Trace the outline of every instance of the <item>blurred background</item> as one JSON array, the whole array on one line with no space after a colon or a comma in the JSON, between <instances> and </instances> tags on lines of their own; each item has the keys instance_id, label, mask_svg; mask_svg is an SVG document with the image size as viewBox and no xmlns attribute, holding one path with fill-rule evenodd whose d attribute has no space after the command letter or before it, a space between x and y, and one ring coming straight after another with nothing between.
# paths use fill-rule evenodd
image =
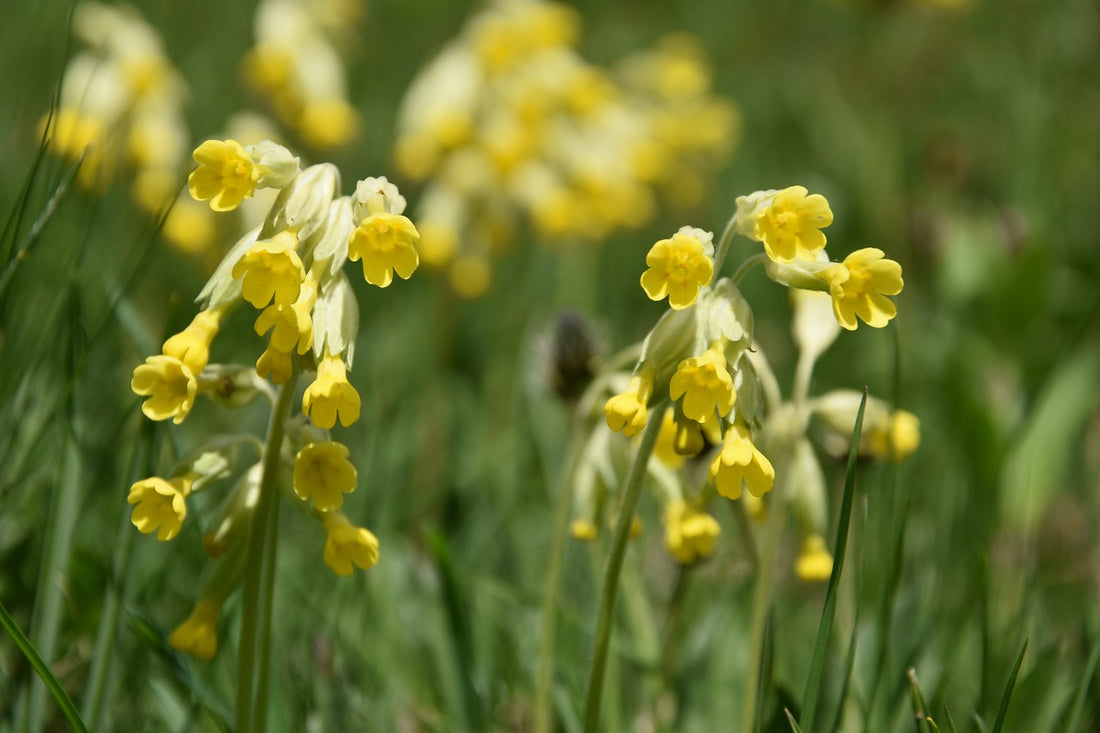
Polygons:
<instances>
[{"instance_id":1,"label":"blurred background","mask_svg":"<svg viewBox=\"0 0 1100 733\"><path fill-rule=\"evenodd\" d=\"M920 417L922 444L904 465L861 467L853 535L823 716L846 730L902 730L913 724L908 669L914 669L932 711L948 706L961 730L993 719L1021 646L1028 640L1005 730L1090 730L1100 723L1100 682L1095 681L1100 577L1100 261L1094 220L1100 193L1100 8L1092 1L688 2L593 0L568 3L581 19L575 48L586 61L606 69L675 30L696 37L712 69L711 90L735 102L740 125L728 156L715 155L701 196L684 207L659 196L650 221L574 247L540 247L531 223L519 218L511 248L494 259L492 281L478 298L461 298L429 267L384 292L355 283L364 313L353 380L363 397L363 420L341 434L359 471L360 488L344 506L382 542L380 565L351 579L337 579L319 566L322 538L301 518L284 521L278 576L271 720L273 730L521 730L529 728L543 576L555 488L569 446L568 417L547 386L544 341L564 308L583 314L609 353L640 339L663 310L637 287L647 248L685 224L720 232L738 194L799 184L826 195L836 216L827 236L833 258L873 245L903 264L906 285L890 328L843 334L815 372L814 392L863 385ZM70 163L52 153L36 161L40 129L77 42L69 33L70 4L53 1L6 6L0 34L0 204L9 223L0 245L5 278L0 301L0 600L27 629L51 551L68 558L58 616L53 670L79 702L106 596L119 591L123 608L105 729L223 729L231 719L233 655L204 665L171 652L163 638L190 608L204 564L200 529L192 524L169 546L135 533L125 501L131 455L144 425L128 380L133 367L190 319L210 261L163 244L154 217L133 203L126 172L99 193L74 186L54 197ZM717 730L739 719L751 577L732 511L716 507L725 531L715 556L699 568L682 598L674 670L656 674L646 651L661 637L679 571L661 547L659 509L642 500L647 531L632 548L622 600L624 621L605 707L616 729ZM401 102L412 81L483 5L461 1L367 2L339 34L347 100L360 120L353 141L324 150L284 127L284 139L307 159L337 163L348 194L356 178L386 174L409 200L413 221L425 185L395 164ZM253 4L135 2L189 89L181 107L193 144L223 134L231 114L266 104L243 76L241 58L255 42ZM780 570L772 618L762 728L787 730L782 707L798 704L824 591ZM605 543L567 546L554 703L562 730L577 728ZM787 293L756 273L742 287L755 309L757 336L786 385L793 370ZM231 415L207 403L181 427L156 425L156 439L171 453L230 420L263 429L264 413L253 406ZM34 675L6 638L0 641L0 730L12 729L17 699ZM255 348L246 318L234 318L216 346L215 359L249 361ZM50 538L62 504L73 528L60 548ZM844 470L827 465L834 515ZM236 634L232 600L219 631L227 647ZM853 666L847 707L835 708L847 663ZM117 564L121 542L136 547L123 578ZM740 259L757 246L741 238L730 255Z\"/></svg>"}]
</instances>

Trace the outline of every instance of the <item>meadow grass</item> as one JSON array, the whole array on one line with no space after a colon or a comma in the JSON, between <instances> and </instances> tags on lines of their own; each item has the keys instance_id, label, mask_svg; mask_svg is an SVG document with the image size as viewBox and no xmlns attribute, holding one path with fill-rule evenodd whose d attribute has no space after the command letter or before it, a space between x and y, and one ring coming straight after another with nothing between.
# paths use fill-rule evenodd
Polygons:
<instances>
[{"instance_id":1,"label":"meadow grass","mask_svg":"<svg viewBox=\"0 0 1100 733\"><path fill-rule=\"evenodd\" d=\"M778 540L768 605L753 611L760 559L741 505L714 503L723 532L713 558L682 568L663 549L658 508L644 496L638 510L648 530L625 547L596 727L603 730L1094 730L1100 723L1098 552L1100 517L1100 278L1093 221L1100 192L1097 9L1087 1L1001 3L807 2L744 3L583 0L583 52L605 64L675 28L700 36L715 67L715 87L736 99L744 119L743 141L696 211L662 213L642 231L614 235L597 249L549 253L525 241L496 265L495 285L480 301L459 300L428 272L381 294L356 282L363 313L354 382L363 394L363 420L340 433L359 471L360 489L344 506L379 536L382 561L368 572L337 579L319 563L323 537L300 515L280 517L265 713L270 730L526 730L535 726L545 585L556 504L573 440L572 415L540 382L537 343L565 307L591 318L612 353L640 339L661 312L637 287L648 247L684 223L720 230L740 193L799 182L827 194L836 216L829 248L881 246L906 268L899 317L884 331L845 333L814 371L814 390L868 387L921 418L922 447L902 465L828 462L830 544L838 561L830 583L802 584L791 571L798 539L789 529ZM241 594L227 600L219 628L223 650L208 664L170 649L166 635L192 605L204 563L200 529L190 523L170 546L138 534L129 521L126 488L184 453L193 437L225 430L226 412L206 402L179 428L144 420L128 384L133 367L190 319L204 270L157 240L158 221L134 208L123 185L93 196L70 185L76 167L42 152L38 121L49 112L69 50L67 3L13 5L0 31L0 145L5 163L0 194L0 603L8 635L0 637L0 731L59 729L78 714L90 730L226 730L235 726ZM372 2L349 62L351 97L366 119L363 139L334 158L342 168L390 174L397 104L415 73L474 7L470 2ZM197 139L212 136L244 97L234 69L250 38L250 7L200 1L184 4L139 3L193 88L187 116ZM563 545L548 701L557 730L582 730L604 566L613 538L605 531L595 543ZM794 372L786 293L754 273L742 285L757 312L757 335L785 384ZM217 359L250 355L251 324L237 314L225 324ZM266 415L251 405L233 418L262 435ZM752 652L753 616L761 618L759 654ZM397 179L414 205L418 189Z\"/></svg>"}]
</instances>

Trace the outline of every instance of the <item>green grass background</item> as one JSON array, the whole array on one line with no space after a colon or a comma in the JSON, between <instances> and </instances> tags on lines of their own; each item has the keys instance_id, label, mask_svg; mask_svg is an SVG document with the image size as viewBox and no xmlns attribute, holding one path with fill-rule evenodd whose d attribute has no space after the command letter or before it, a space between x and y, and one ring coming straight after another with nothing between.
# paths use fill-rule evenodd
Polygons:
<instances>
[{"instance_id":1,"label":"green grass background","mask_svg":"<svg viewBox=\"0 0 1100 733\"><path fill-rule=\"evenodd\" d=\"M861 466L851 546L819 718L850 730L907 730L916 727L906 670L914 667L930 711L942 726L945 703L961 731L989 728L1021 646L1030 639L1003 729L1064 730L1079 692L1085 701L1078 730L1100 726L1100 687L1087 660L1099 641L1100 277L1096 221L1100 187L1100 8L1088 0L983 2L952 10L914 3L586 1L574 3L584 16L583 54L605 65L675 29L699 35L714 62L716 88L736 98L744 119L744 139L698 212L665 212L645 231L617 236L597 250L551 254L525 242L498 266L494 289L481 302L457 302L426 272L383 291L356 286L364 314L353 380L364 397L363 419L338 435L351 446L361 483L346 512L380 536L383 561L366 574L337 579L320 562L323 535L313 522L284 513L278 571L270 717L272 730L510 730L529 726L543 578L554 490L568 447L567 418L538 384L535 341L563 306L583 309L614 350L641 338L660 312L636 286L646 249L684 223L719 230L739 193L799 183L826 194L837 217L828 234L834 258L863 246L880 246L906 268L899 316L888 330L844 334L815 373L815 391L864 385L921 417L921 450L900 468ZM67 168L49 156L38 166L23 207L17 203L37 149L36 123L48 109L66 60L68 4L49 2L6 5L0 31L0 213L17 212L0 254L14 275L0 297L0 599L23 629L29 628L50 531L46 520L61 502L76 514L63 589L53 670L79 705L84 701L96 630L107 594L125 592L105 727L111 730L221 730L232 718L237 600L223 611L220 656L208 665L169 651L164 637L188 612L205 564L195 522L167 545L129 527L125 496L135 447L157 443L159 465L209 431L263 427L262 410L229 413L203 402L184 426L145 428L127 380L134 365L191 317L202 269L160 245L120 185L101 197L69 192L21 259L12 260ZM678 570L664 552L652 496L641 505L649 531L628 556L605 709L608 729L729 730L739 721L752 576L731 507L716 505L724 531L716 556L690 575L666 676L654 664ZM418 189L398 177L389 158L398 100L417 70L468 16L471 2L373 2L348 64L353 99L366 121L362 143L334 158L349 186L360 176L389 174L415 206ZM215 133L248 99L236 74L237 59L252 42L250 3L139 3L192 88L187 114L197 140ZM781 708L798 706L824 591L780 570L772 619L763 715L765 730L788 730ZM566 554L555 700L562 729L573 730L579 718L605 546L570 544ZM792 370L785 293L754 275L744 288L755 308L759 338L783 376ZM0 640L0 731L15 728L17 702L34 675L6 637ZM240 315L215 345L214 359L251 361L259 349ZM125 580L112 572L112 556L126 542L136 550ZM837 714L846 657L855 642L849 705ZM829 464L835 514L844 468Z\"/></svg>"}]
</instances>

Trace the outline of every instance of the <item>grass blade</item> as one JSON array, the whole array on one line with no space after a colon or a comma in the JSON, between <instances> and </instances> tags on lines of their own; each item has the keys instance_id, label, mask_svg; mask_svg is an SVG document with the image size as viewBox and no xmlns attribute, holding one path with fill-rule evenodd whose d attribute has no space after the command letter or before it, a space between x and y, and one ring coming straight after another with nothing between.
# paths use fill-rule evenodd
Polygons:
<instances>
[{"instance_id":1,"label":"grass blade","mask_svg":"<svg viewBox=\"0 0 1100 733\"><path fill-rule=\"evenodd\" d=\"M1064 730L1069 731L1075 731L1080 730L1080 723L1089 689L1097 667L1098 661L1100 661L1100 639L1094 644L1085 670L1070 710Z\"/></svg>"},{"instance_id":2,"label":"grass blade","mask_svg":"<svg viewBox=\"0 0 1100 733\"><path fill-rule=\"evenodd\" d=\"M852 436L846 472L845 485L838 522L834 552L834 562L808 673L804 692L800 722L811 732L814 728L814 716L821 689L827 647L835 616L839 583L844 562L854 494L857 456L868 394L866 386L857 414Z\"/></svg>"},{"instance_id":3,"label":"grass blade","mask_svg":"<svg viewBox=\"0 0 1100 733\"><path fill-rule=\"evenodd\" d=\"M84 733L87 729L73 703L61 685L52 673L49 667L39 655L28 639L15 623L4 605L0 601L0 623L12 639L22 654L29 662L54 698L73 730Z\"/></svg>"},{"instance_id":4,"label":"grass blade","mask_svg":"<svg viewBox=\"0 0 1100 733\"><path fill-rule=\"evenodd\" d=\"M784 708L784 712L791 727L792 733L803 733L801 728L793 715L788 708Z\"/></svg>"},{"instance_id":5,"label":"grass blade","mask_svg":"<svg viewBox=\"0 0 1100 733\"><path fill-rule=\"evenodd\" d=\"M1020 668L1028 646L1029 640L1025 640L1016 661L1003 694L997 716L993 726L992 733L1000 733L1002 727L1007 713L1007 709L1012 695L1018 674Z\"/></svg>"}]
</instances>

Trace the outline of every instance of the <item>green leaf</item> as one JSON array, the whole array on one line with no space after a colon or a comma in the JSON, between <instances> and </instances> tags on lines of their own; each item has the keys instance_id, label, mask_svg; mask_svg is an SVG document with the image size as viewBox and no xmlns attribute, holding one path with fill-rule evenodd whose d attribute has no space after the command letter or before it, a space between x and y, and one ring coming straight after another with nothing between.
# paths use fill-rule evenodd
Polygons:
<instances>
[{"instance_id":1,"label":"green leaf","mask_svg":"<svg viewBox=\"0 0 1100 733\"><path fill-rule=\"evenodd\" d=\"M1008 706L1013 692L1020 667L1027 649L1029 641L1025 640L1011 673L1002 698L996 719L991 733L1000 733L1007 711Z\"/></svg>"}]
</instances>

